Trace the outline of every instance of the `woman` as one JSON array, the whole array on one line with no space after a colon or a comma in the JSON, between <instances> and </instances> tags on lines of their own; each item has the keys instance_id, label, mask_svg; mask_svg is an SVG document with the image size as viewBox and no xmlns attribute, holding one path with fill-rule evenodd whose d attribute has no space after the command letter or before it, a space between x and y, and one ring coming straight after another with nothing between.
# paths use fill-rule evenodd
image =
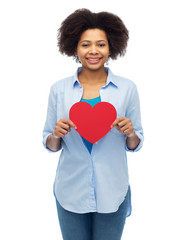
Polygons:
<instances>
[{"instance_id":1,"label":"woman","mask_svg":"<svg viewBox=\"0 0 180 240\"><path fill-rule=\"evenodd\" d=\"M47 116L43 133L43 144L50 151L55 151L62 150L61 152L54 185L54 194L56 199L57 209L61 231L64 240L117 240L121 239L126 217L131 214L131 195L128 174L126 151L137 151L142 147L143 139L143 131L141 123L139 100L137 89L135 84L130 80L113 74L110 69L104 66L109 58L114 59L125 54L128 38L129 38L128 31L121 19L117 16L107 12L93 13L86 9L79 9L65 19L58 30L58 44L60 52L69 56L73 56L82 66L78 68L74 76L71 76L61 80L52 85L49 97ZM89 103L92 106L101 101L111 103L115 108L117 112L117 118L112 124L111 129L104 137L94 144L89 142L78 134L76 125L69 118L69 111L73 104L82 101Z\"/></svg>"}]
</instances>

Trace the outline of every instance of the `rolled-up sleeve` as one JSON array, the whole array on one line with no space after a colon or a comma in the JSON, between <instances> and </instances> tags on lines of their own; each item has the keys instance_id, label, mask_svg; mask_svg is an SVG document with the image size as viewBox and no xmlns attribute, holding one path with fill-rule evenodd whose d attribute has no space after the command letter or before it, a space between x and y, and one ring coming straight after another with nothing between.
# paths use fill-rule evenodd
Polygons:
<instances>
[{"instance_id":1,"label":"rolled-up sleeve","mask_svg":"<svg viewBox=\"0 0 180 240\"><path fill-rule=\"evenodd\" d=\"M48 105L46 119L43 131L43 138L42 142L44 146L47 150L51 152L52 151L48 149L46 145L46 142L49 135L51 134L55 127L57 120L57 106L56 89L54 85L52 85L50 91L48 101ZM60 147L59 151L61 149Z\"/></svg>"},{"instance_id":2,"label":"rolled-up sleeve","mask_svg":"<svg viewBox=\"0 0 180 240\"><path fill-rule=\"evenodd\" d=\"M139 96L136 85L134 84L133 88L131 89L128 106L127 105L126 117L130 119L134 128L135 132L140 140L140 141L137 147L134 149L133 150L128 148L126 143L125 147L126 151L135 152L139 151L142 148L144 139L144 135L142 126L141 119L140 105ZM125 141L127 137L128 136L125 136Z\"/></svg>"}]
</instances>

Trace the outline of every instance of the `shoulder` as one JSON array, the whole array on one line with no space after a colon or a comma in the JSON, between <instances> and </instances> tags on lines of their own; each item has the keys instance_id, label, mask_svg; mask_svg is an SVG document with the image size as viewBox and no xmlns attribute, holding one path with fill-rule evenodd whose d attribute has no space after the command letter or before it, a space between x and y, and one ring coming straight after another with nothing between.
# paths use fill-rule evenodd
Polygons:
<instances>
[{"instance_id":1,"label":"shoulder","mask_svg":"<svg viewBox=\"0 0 180 240\"><path fill-rule=\"evenodd\" d=\"M127 98L137 93L137 88L136 83L132 80L126 77L119 75L113 74L110 69L109 73L110 81L111 79L112 83L116 85L117 89L117 90L121 92L121 94L123 93Z\"/></svg>"},{"instance_id":2,"label":"shoulder","mask_svg":"<svg viewBox=\"0 0 180 240\"><path fill-rule=\"evenodd\" d=\"M131 80L128 78L124 77L120 75L115 74L117 73L112 72L110 68L105 68L105 69L108 73L108 81L110 81L116 85L117 87L121 87L122 88L124 86L128 87L132 87L135 86L135 83Z\"/></svg>"},{"instance_id":3,"label":"shoulder","mask_svg":"<svg viewBox=\"0 0 180 240\"><path fill-rule=\"evenodd\" d=\"M113 74L114 81L118 87L125 87L129 89L130 88L135 88L136 86L135 82L132 80L128 78L118 75Z\"/></svg>"},{"instance_id":4,"label":"shoulder","mask_svg":"<svg viewBox=\"0 0 180 240\"><path fill-rule=\"evenodd\" d=\"M68 88L72 88L73 84L73 82L74 76L68 76L70 77L63 78L57 81L51 85L51 87L52 91L56 92L56 93L64 91L65 87L66 89Z\"/></svg>"}]
</instances>

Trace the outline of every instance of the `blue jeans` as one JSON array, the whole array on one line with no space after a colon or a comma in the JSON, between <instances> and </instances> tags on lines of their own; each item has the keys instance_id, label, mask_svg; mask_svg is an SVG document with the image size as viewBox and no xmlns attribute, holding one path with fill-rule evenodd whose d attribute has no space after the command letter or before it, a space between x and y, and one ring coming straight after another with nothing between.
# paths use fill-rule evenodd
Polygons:
<instances>
[{"instance_id":1,"label":"blue jeans","mask_svg":"<svg viewBox=\"0 0 180 240\"><path fill-rule=\"evenodd\" d=\"M66 210L61 206L57 200L56 201L58 215L60 227L63 239L64 240L121 240L121 238L123 231L126 219L127 211L128 211L129 199L130 189L129 189L125 198L125 199L116 212L110 213L104 213L92 212L81 214L71 212Z\"/></svg>"}]
</instances>

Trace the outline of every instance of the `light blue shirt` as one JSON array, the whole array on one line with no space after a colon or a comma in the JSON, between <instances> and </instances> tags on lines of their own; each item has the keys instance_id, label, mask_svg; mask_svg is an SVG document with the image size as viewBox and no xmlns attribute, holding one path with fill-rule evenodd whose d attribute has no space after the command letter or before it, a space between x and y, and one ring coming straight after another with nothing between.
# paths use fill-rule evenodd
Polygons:
<instances>
[{"instance_id":1,"label":"light blue shirt","mask_svg":"<svg viewBox=\"0 0 180 240\"><path fill-rule=\"evenodd\" d=\"M79 213L97 212L102 213L109 213L116 212L123 201L129 188L129 181L127 160L126 151L137 152L142 146L144 137L141 122L139 98L137 89L135 83L128 79L113 74L109 68L105 68L108 74L106 85L100 88L100 95L101 101L109 102L116 108L117 114L117 118L124 116L131 119L134 129L140 140L140 142L136 149L132 150L128 149L126 143L126 136L120 132L115 127L108 132L105 136L93 145L90 153L84 143L82 138L76 130L72 128L70 132L61 139L61 150L54 183L54 195L63 208L72 212ZM57 121L62 118L69 119L69 110L74 103L81 101L83 93L83 88L78 79L78 73L82 70L81 66L73 76L60 80L51 86L49 97L46 121L43 132L43 143L45 147L49 151L46 145L47 137L51 134L55 127ZM129 207L128 217L131 212L131 206Z\"/></svg>"}]
</instances>

